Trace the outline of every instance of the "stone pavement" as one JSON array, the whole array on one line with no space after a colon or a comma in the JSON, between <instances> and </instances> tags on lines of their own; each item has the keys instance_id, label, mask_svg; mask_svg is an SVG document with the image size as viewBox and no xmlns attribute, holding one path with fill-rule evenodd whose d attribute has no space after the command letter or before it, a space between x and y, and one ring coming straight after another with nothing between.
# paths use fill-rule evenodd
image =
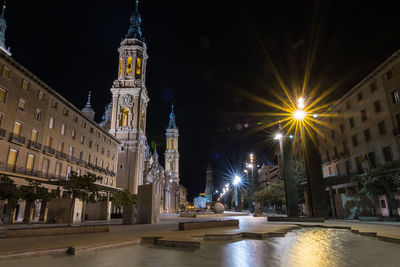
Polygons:
<instances>
[{"instance_id":1,"label":"stone pavement","mask_svg":"<svg viewBox=\"0 0 400 267\"><path fill-rule=\"evenodd\" d=\"M66 249L71 246L77 249L78 253L88 251L132 244L139 243L142 237L146 237L150 240L155 237L160 238L170 245L174 242L181 242L187 244L200 243L204 240L229 240L246 237L250 238L258 236L266 237L276 235L283 235L289 231L300 226L297 225L312 226L320 225L324 227L333 227L350 228L354 231L370 235L375 233L385 241L400 242L400 224L368 223L353 221L330 220L323 223L300 223L268 222L266 217L237 216L225 217L226 218L239 220L239 227L215 228L192 230L178 231L178 222L185 221L189 221L210 220L210 218L183 218L175 216L162 216L160 224L146 225L110 225L110 232L104 233L33 237L5 239L0 239L0 259L48 254L56 254L65 253Z\"/></svg>"}]
</instances>

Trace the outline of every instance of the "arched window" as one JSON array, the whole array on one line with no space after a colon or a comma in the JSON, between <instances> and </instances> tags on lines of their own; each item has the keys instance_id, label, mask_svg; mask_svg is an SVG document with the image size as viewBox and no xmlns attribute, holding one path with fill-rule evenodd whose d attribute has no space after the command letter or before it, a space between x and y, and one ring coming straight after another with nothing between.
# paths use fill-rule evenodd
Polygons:
<instances>
[{"instance_id":1,"label":"arched window","mask_svg":"<svg viewBox=\"0 0 400 267\"><path fill-rule=\"evenodd\" d=\"M169 148L169 143L167 138L166 147L167 151Z\"/></svg>"},{"instance_id":2,"label":"arched window","mask_svg":"<svg viewBox=\"0 0 400 267\"><path fill-rule=\"evenodd\" d=\"M122 68L122 57L120 58L119 67L119 76L121 76Z\"/></svg>"},{"instance_id":3,"label":"arched window","mask_svg":"<svg viewBox=\"0 0 400 267\"><path fill-rule=\"evenodd\" d=\"M174 148L176 151L177 147L177 140L178 139L174 138Z\"/></svg>"},{"instance_id":4,"label":"arched window","mask_svg":"<svg viewBox=\"0 0 400 267\"><path fill-rule=\"evenodd\" d=\"M132 70L132 57L128 57L127 60L126 70L126 74L130 74Z\"/></svg>"},{"instance_id":5,"label":"arched window","mask_svg":"<svg viewBox=\"0 0 400 267\"><path fill-rule=\"evenodd\" d=\"M128 122L129 110L126 108L125 108L122 113L122 117L121 126L125 127L128 126Z\"/></svg>"},{"instance_id":6,"label":"arched window","mask_svg":"<svg viewBox=\"0 0 400 267\"><path fill-rule=\"evenodd\" d=\"M174 166L172 161L170 161L170 170L174 170Z\"/></svg>"},{"instance_id":7,"label":"arched window","mask_svg":"<svg viewBox=\"0 0 400 267\"><path fill-rule=\"evenodd\" d=\"M173 139L171 137L170 142L170 149L173 149Z\"/></svg>"}]
</instances>

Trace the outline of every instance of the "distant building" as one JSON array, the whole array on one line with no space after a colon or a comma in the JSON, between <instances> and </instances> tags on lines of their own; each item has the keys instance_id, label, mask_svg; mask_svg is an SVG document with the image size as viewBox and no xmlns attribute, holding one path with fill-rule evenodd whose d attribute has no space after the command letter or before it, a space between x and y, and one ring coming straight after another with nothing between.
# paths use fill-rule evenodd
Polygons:
<instances>
[{"instance_id":1,"label":"distant building","mask_svg":"<svg viewBox=\"0 0 400 267\"><path fill-rule=\"evenodd\" d=\"M206 202L212 202L213 190L214 192L213 178L212 169L210 164L209 163L206 172L206 187L205 194Z\"/></svg>"},{"instance_id":2,"label":"distant building","mask_svg":"<svg viewBox=\"0 0 400 267\"><path fill-rule=\"evenodd\" d=\"M269 183L276 181L280 179L281 179L279 167L279 165L270 166L268 165L263 164L261 168L259 169L258 170L258 190L260 190L266 188Z\"/></svg>"}]
</instances>

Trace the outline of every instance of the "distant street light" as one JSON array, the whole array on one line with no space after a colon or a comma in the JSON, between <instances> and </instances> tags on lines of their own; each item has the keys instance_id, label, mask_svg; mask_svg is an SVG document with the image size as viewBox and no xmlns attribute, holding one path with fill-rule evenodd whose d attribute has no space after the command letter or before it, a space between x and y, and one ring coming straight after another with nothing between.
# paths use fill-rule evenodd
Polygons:
<instances>
[{"instance_id":1,"label":"distant street light","mask_svg":"<svg viewBox=\"0 0 400 267\"><path fill-rule=\"evenodd\" d=\"M236 175L235 176L233 182L234 187L235 207L236 211L238 211L238 185L240 184L241 180L240 176Z\"/></svg>"}]
</instances>

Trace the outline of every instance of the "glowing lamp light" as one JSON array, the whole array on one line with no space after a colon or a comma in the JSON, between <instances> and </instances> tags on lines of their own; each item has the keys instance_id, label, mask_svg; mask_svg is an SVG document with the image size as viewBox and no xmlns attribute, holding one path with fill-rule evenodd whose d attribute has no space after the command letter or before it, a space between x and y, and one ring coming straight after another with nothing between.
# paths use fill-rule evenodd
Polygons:
<instances>
[{"instance_id":1,"label":"glowing lamp light","mask_svg":"<svg viewBox=\"0 0 400 267\"><path fill-rule=\"evenodd\" d=\"M237 175L236 174L234 178L233 185L237 186L235 185L237 185L241 182L241 178Z\"/></svg>"},{"instance_id":2,"label":"glowing lamp light","mask_svg":"<svg viewBox=\"0 0 400 267\"><path fill-rule=\"evenodd\" d=\"M299 98L298 99L298 107L299 109L303 109L305 107L304 103L304 99L301 97Z\"/></svg>"},{"instance_id":3,"label":"glowing lamp light","mask_svg":"<svg viewBox=\"0 0 400 267\"><path fill-rule=\"evenodd\" d=\"M249 163L248 166L248 168L253 168L253 164L251 163Z\"/></svg>"},{"instance_id":4,"label":"glowing lamp light","mask_svg":"<svg viewBox=\"0 0 400 267\"><path fill-rule=\"evenodd\" d=\"M283 137L284 136L280 133L279 133L275 135L274 139L277 140Z\"/></svg>"},{"instance_id":5,"label":"glowing lamp light","mask_svg":"<svg viewBox=\"0 0 400 267\"><path fill-rule=\"evenodd\" d=\"M293 139L294 136L293 135L289 135L289 138L292 139Z\"/></svg>"},{"instance_id":6,"label":"glowing lamp light","mask_svg":"<svg viewBox=\"0 0 400 267\"><path fill-rule=\"evenodd\" d=\"M306 116L306 112L302 110L298 110L293 113L293 117L297 120L303 120Z\"/></svg>"},{"instance_id":7,"label":"glowing lamp light","mask_svg":"<svg viewBox=\"0 0 400 267\"><path fill-rule=\"evenodd\" d=\"M313 117L316 118L319 116L317 114L313 114Z\"/></svg>"},{"instance_id":8,"label":"glowing lamp light","mask_svg":"<svg viewBox=\"0 0 400 267\"><path fill-rule=\"evenodd\" d=\"M216 194L218 194L218 192L220 191L216 190Z\"/></svg>"},{"instance_id":9,"label":"glowing lamp light","mask_svg":"<svg viewBox=\"0 0 400 267\"><path fill-rule=\"evenodd\" d=\"M172 179L168 180L172 183Z\"/></svg>"}]
</instances>

